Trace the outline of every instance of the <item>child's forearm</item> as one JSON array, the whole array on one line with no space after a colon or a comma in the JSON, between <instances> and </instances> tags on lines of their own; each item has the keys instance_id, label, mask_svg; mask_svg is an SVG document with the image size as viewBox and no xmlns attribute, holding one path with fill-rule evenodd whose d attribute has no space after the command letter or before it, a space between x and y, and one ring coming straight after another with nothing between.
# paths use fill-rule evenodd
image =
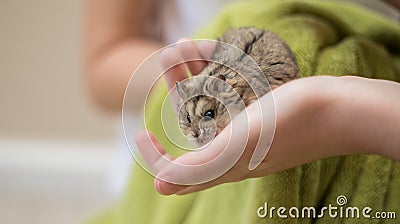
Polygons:
<instances>
[{"instance_id":1,"label":"child's forearm","mask_svg":"<svg viewBox=\"0 0 400 224\"><path fill-rule=\"evenodd\" d=\"M135 0L116 0L112 1L86 0L85 15L85 42L84 40L85 62L84 66L89 90L94 100L105 109L112 110L120 112L125 88L131 76L135 70L144 59L160 48L162 44L158 37L151 38L148 33L146 25L151 24L151 19L155 10L156 1L152 0L145 1ZM135 95L139 99L143 99L147 89L137 89ZM156 79L152 77L149 77L150 82ZM136 103L142 107L143 102Z\"/></svg>"},{"instance_id":2,"label":"child's forearm","mask_svg":"<svg viewBox=\"0 0 400 224\"><path fill-rule=\"evenodd\" d=\"M336 142L338 150L345 150L338 153L340 154L361 153L370 153L384 155L396 160L400 162L400 83L381 80L366 79L357 77L343 77L339 79L336 96L335 105L332 106L329 122L332 127L333 136L337 136Z\"/></svg>"}]
</instances>

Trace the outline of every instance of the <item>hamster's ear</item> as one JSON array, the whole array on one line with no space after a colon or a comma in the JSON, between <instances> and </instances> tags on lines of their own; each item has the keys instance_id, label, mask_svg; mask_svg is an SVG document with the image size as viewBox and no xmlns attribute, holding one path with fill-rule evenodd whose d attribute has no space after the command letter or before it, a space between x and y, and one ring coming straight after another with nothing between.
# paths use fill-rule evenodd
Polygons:
<instances>
[{"instance_id":1,"label":"hamster's ear","mask_svg":"<svg viewBox=\"0 0 400 224\"><path fill-rule=\"evenodd\" d=\"M178 82L177 80L176 85L176 90L181 99L185 99L189 97L189 95L191 92L191 87L190 89L191 83L189 81L183 82Z\"/></svg>"}]
</instances>

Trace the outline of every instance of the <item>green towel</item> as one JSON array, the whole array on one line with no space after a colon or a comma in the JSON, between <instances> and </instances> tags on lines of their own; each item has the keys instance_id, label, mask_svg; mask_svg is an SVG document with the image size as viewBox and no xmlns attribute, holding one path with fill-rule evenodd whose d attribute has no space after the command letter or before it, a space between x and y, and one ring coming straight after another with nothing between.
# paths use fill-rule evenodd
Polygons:
<instances>
[{"instance_id":1,"label":"green towel","mask_svg":"<svg viewBox=\"0 0 400 224\"><path fill-rule=\"evenodd\" d=\"M304 206L313 206L318 209L327 205L337 206L337 197L342 194L348 198L345 206L370 207L375 211L393 211L400 217L400 164L386 158L374 155L352 155L326 159L307 164L269 176L222 185L201 192L183 196L162 196L155 192L153 185L153 177L137 165L132 173L131 180L121 201L111 210L96 219L93 223L118 223L156 224L163 223L171 224L180 223L198 224L211 223L351 223L399 223L398 219L360 219L332 218L325 214L324 218L312 219L278 218L276 212L272 218L267 217L263 219L257 216L257 209L267 201L269 206L290 208L295 206L301 210ZM259 0L233 4L227 8L210 24L196 36L200 38L214 38L219 36L230 27L253 26L273 31L286 41L294 53L300 68L301 77L316 75L355 75L400 81L400 26L374 13L351 4L327 1L305 1ZM153 95L146 118L147 125L167 149L177 152L163 134L160 119L161 102L166 91L165 87L160 87Z\"/></svg>"}]
</instances>

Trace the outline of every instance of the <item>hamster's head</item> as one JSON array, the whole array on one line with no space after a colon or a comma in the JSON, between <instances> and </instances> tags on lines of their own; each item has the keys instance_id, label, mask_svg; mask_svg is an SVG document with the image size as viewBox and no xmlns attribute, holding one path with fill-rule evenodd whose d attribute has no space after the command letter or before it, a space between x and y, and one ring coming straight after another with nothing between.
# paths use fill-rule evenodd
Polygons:
<instances>
[{"instance_id":1,"label":"hamster's head","mask_svg":"<svg viewBox=\"0 0 400 224\"><path fill-rule=\"evenodd\" d=\"M176 89L179 96L179 108L178 115L179 125L184 135L201 146L206 144L212 140L217 135L230 123L231 119L239 113L244 107L240 97L230 85L223 81L217 78L203 75L195 76L182 82L177 82Z\"/></svg>"}]
</instances>

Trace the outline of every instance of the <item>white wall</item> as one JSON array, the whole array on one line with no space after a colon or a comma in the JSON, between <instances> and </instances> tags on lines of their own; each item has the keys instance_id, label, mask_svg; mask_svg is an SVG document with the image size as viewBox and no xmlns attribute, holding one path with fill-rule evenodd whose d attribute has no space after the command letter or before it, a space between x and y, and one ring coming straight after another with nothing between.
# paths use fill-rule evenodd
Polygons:
<instances>
[{"instance_id":1,"label":"white wall","mask_svg":"<svg viewBox=\"0 0 400 224\"><path fill-rule=\"evenodd\" d=\"M84 77L82 73L81 40L82 32L83 0L0 0L0 223L14 224L27 223L35 224L58 223L75 223L90 216L99 209L108 205L114 197L110 191L110 174L114 169L114 162L120 147L118 143L119 117L106 115L92 105L85 92Z\"/></svg>"},{"instance_id":2,"label":"white wall","mask_svg":"<svg viewBox=\"0 0 400 224\"><path fill-rule=\"evenodd\" d=\"M108 141L115 133L115 126L109 127L113 124L107 116L102 116L91 104L85 93L84 78L81 71L82 66L81 47L83 4L83 0L1 0L0 5L0 124L0 136L22 136L65 138L101 140Z\"/></svg>"}]
</instances>

